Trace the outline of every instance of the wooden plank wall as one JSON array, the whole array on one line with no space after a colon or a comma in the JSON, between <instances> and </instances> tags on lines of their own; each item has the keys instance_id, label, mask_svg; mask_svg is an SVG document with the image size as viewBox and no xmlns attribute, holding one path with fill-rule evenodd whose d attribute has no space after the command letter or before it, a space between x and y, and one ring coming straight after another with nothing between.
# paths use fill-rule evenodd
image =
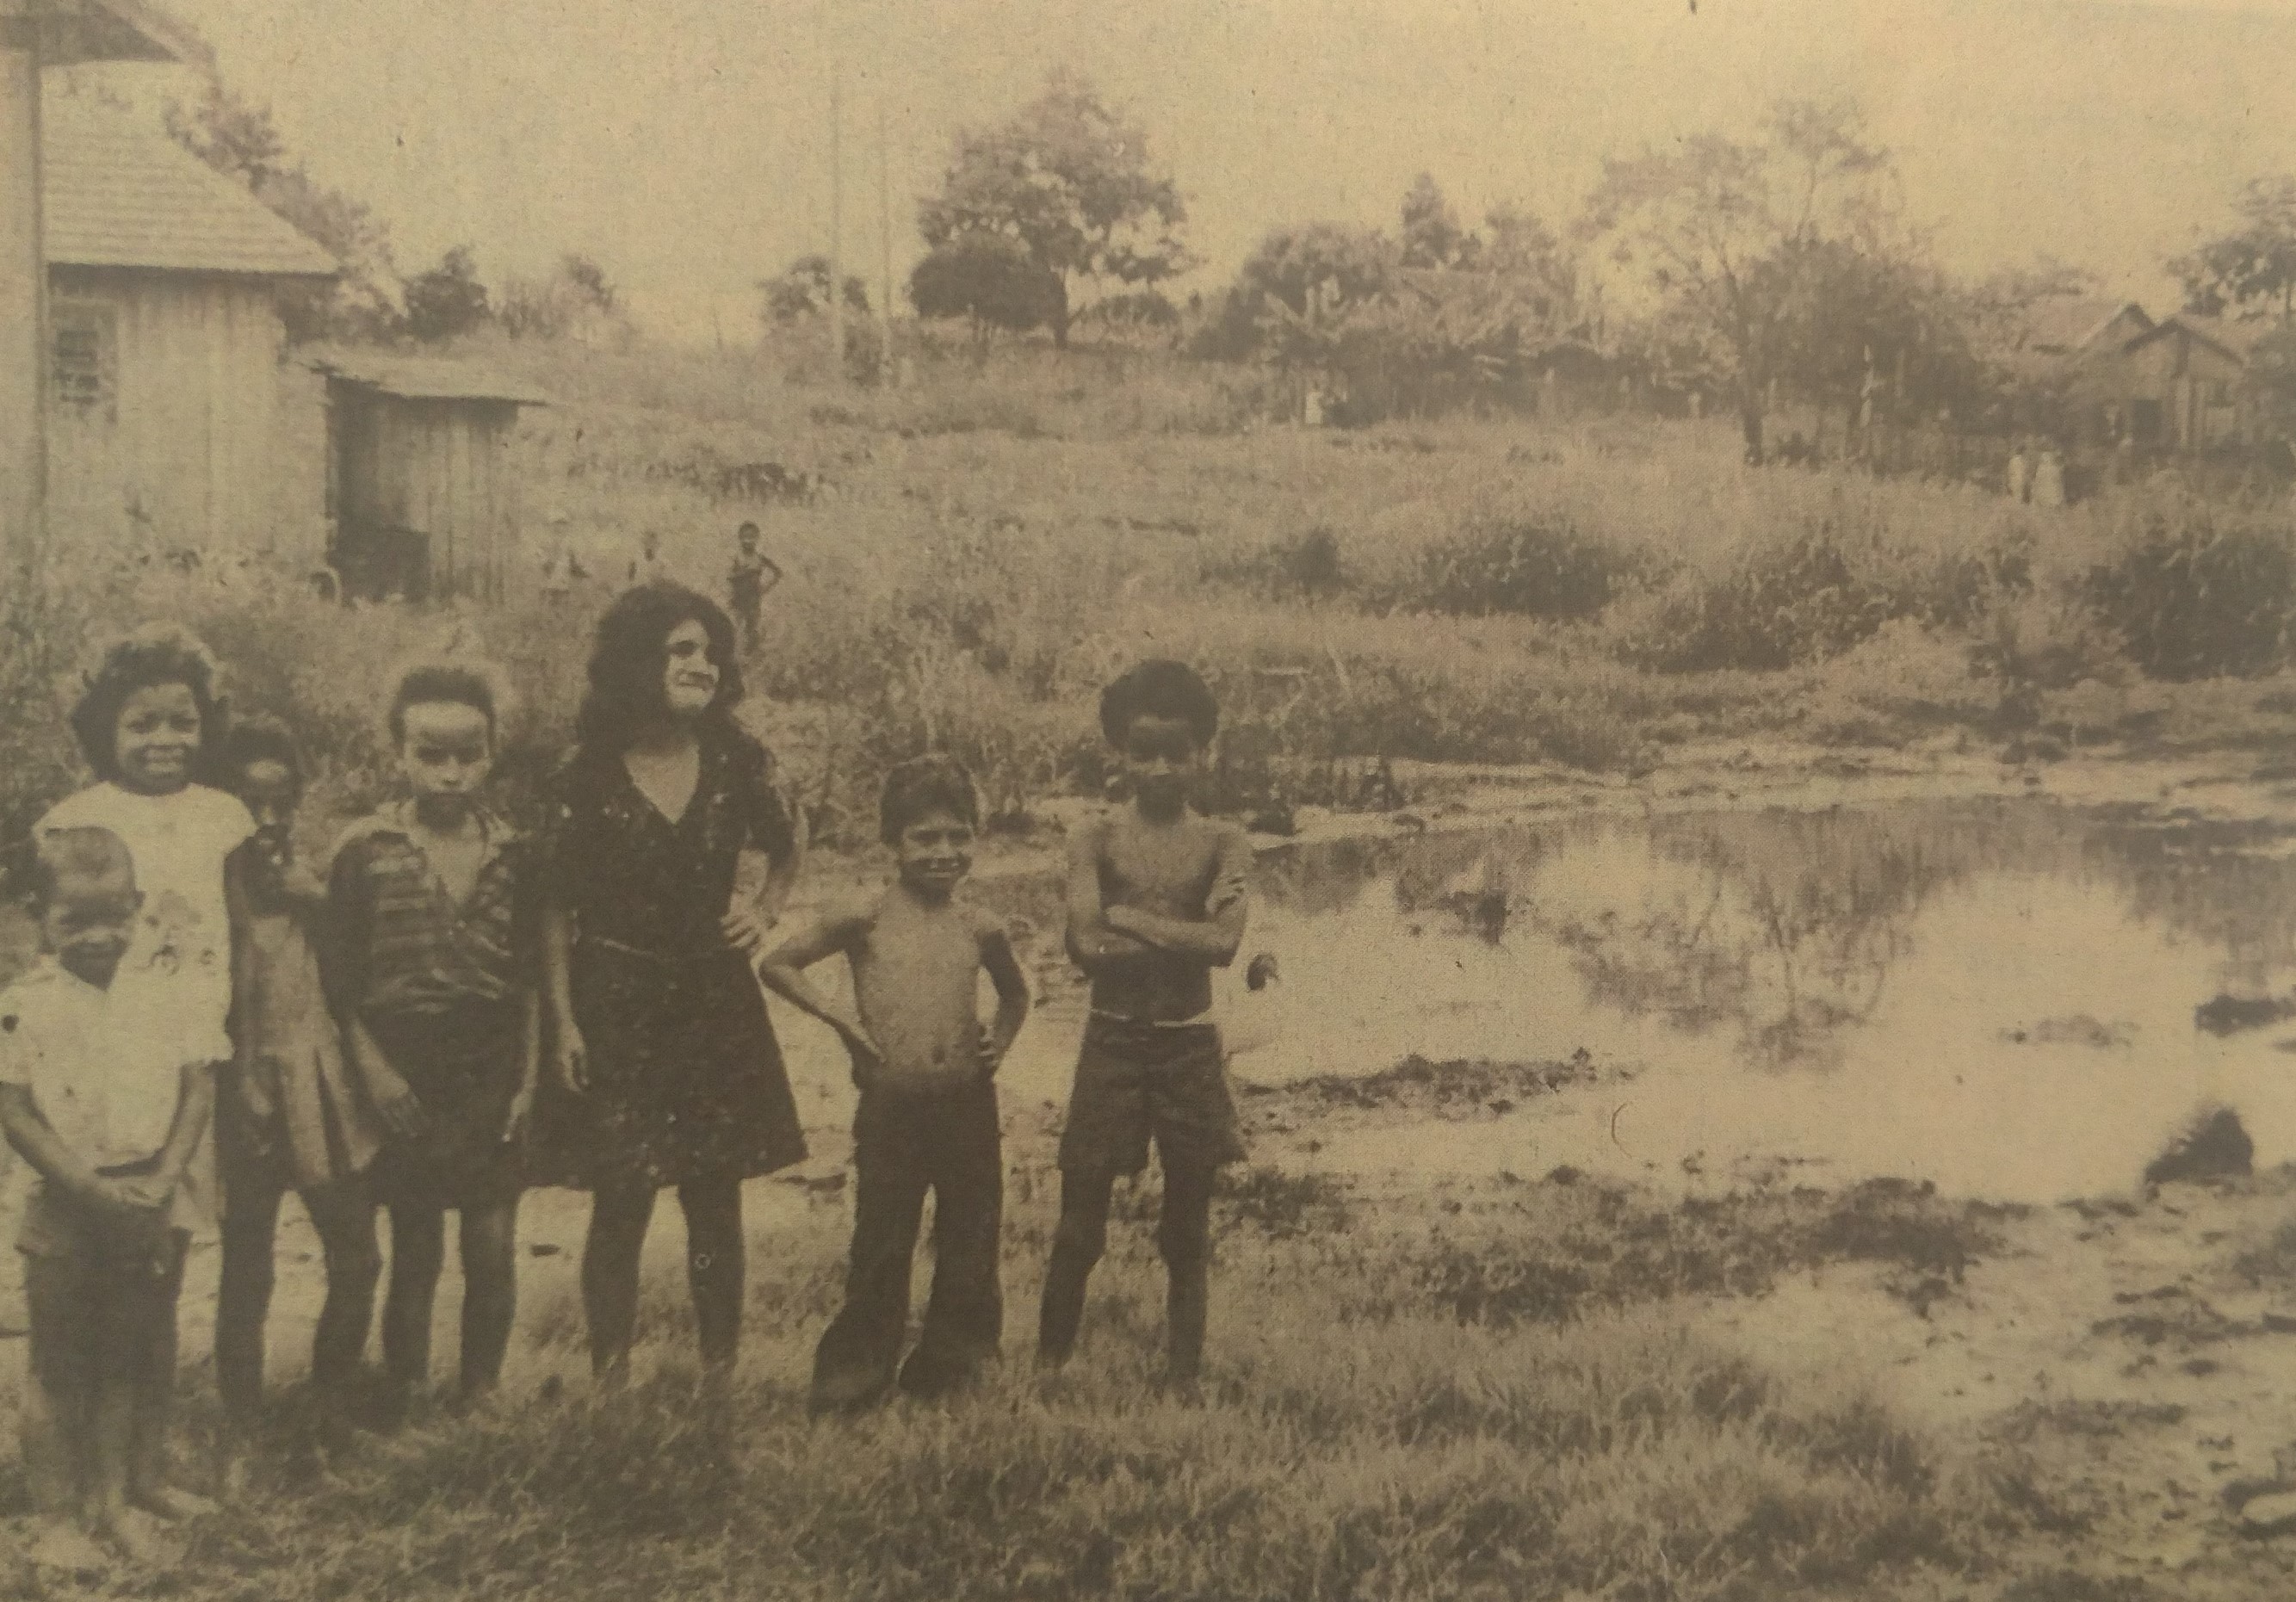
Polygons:
<instances>
[{"instance_id":1,"label":"wooden plank wall","mask_svg":"<svg viewBox=\"0 0 2296 1602\"><path fill-rule=\"evenodd\" d=\"M316 560L324 535L324 423L308 380L281 364L284 335L268 285L258 280L58 267L52 272L52 290L60 308L76 304L106 308L111 323L110 391L103 405L85 408L50 404L52 522L59 544L98 542L160 550L191 548L217 556L272 552L299 563Z\"/></svg>"}]
</instances>

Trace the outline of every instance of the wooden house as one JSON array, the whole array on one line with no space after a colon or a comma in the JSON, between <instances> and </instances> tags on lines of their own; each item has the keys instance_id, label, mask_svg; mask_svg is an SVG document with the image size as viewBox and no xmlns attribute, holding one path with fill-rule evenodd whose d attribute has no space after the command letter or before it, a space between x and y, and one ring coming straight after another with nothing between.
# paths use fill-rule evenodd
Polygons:
<instances>
[{"instance_id":1,"label":"wooden house","mask_svg":"<svg viewBox=\"0 0 2296 1602\"><path fill-rule=\"evenodd\" d=\"M2198 452L2251 442L2256 429L2246 380L2250 347L2265 325L2225 323L2177 313L2128 340L2096 374L2092 386L2120 415L2136 449Z\"/></svg>"},{"instance_id":2,"label":"wooden house","mask_svg":"<svg viewBox=\"0 0 2296 1602\"><path fill-rule=\"evenodd\" d=\"M538 390L475 364L449 358L318 351L306 358L326 386L327 503L332 531L328 555L348 597L504 599L518 561L521 529L518 477L512 456L519 409L547 403Z\"/></svg>"},{"instance_id":3,"label":"wooden house","mask_svg":"<svg viewBox=\"0 0 2296 1602\"><path fill-rule=\"evenodd\" d=\"M46 402L49 527L57 548L97 542L108 548L273 555L308 566L324 543L324 435L309 375L282 362L286 339L276 301L282 286L326 280L339 270L332 256L242 189L121 109L86 95L53 94L44 106L42 153L50 359Z\"/></svg>"}]
</instances>

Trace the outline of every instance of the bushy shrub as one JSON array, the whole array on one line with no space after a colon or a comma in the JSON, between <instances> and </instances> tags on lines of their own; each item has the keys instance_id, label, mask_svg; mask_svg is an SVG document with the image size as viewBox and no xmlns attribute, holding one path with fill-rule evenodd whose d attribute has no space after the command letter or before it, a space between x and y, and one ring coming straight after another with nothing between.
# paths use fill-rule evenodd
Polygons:
<instances>
[{"instance_id":1,"label":"bushy shrub","mask_svg":"<svg viewBox=\"0 0 2296 1602\"><path fill-rule=\"evenodd\" d=\"M2152 511L2116 553L2092 567L2080 581L2081 593L2100 619L2120 634L2129 658L2149 676L2174 680L2264 674L2289 660L2291 622L2296 619L2296 549L2287 527L2223 514L2194 502L2174 512Z\"/></svg>"},{"instance_id":2,"label":"bushy shrub","mask_svg":"<svg viewBox=\"0 0 2296 1602\"><path fill-rule=\"evenodd\" d=\"M1563 519L1473 522L1426 548L1394 601L1406 608L1468 616L1505 614L1547 619L1581 619L1597 615L1644 568L1644 559Z\"/></svg>"}]
</instances>

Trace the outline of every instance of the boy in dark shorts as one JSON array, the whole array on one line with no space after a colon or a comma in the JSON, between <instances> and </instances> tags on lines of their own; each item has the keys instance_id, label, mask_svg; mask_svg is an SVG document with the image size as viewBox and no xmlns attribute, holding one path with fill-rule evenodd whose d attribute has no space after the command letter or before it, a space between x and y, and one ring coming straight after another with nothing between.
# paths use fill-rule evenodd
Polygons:
<instances>
[{"instance_id":1,"label":"boy in dark shorts","mask_svg":"<svg viewBox=\"0 0 2296 1602\"><path fill-rule=\"evenodd\" d=\"M1218 704L1205 682L1184 663L1150 659L1111 682L1101 698L1101 725L1129 779L1133 803L1081 830L1072 847L1068 877L1067 951L1091 980L1090 1011L1060 1153L1062 1206L1041 1308L1038 1365L1051 1369L1067 1361L1078 1336L1089 1273L1103 1252L1114 1181L1144 1171L1152 1136L1165 1181L1158 1243L1168 1271L1168 1362L1174 1381L1191 1384L1199 1371L1207 1316L1210 1198L1218 1168L1244 1156L1237 1116L1225 1075L1220 1034L1210 1019L1210 970L1233 961L1243 934L1251 850L1242 829L1192 813L1187 801L1218 726Z\"/></svg>"},{"instance_id":2,"label":"boy in dark shorts","mask_svg":"<svg viewBox=\"0 0 2296 1602\"><path fill-rule=\"evenodd\" d=\"M745 520L737 529L737 548L729 573L728 584L732 612L742 628L744 650L754 650L758 645L762 600L766 593L778 584L783 576L782 568L759 549L760 532L758 523Z\"/></svg>"},{"instance_id":3,"label":"boy in dark shorts","mask_svg":"<svg viewBox=\"0 0 2296 1602\"><path fill-rule=\"evenodd\" d=\"M926 1189L936 1192L936 1264L921 1344L898 1371L899 1387L914 1395L937 1395L967 1380L999 1345L1003 1310L997 1279L1003 1173L994 1075L1028 1015L1029 990L1002 923L957 895L979 822L976 790L963 766L942 756L904 763L887 777L881 799L882 837L898 854L896 883L870 899L830 911L764 959L759 977L770 989L835 1029L846 1044L861 1098L855 1125L856 1220L845 1305L818 1345L811 1395L816 1411L866 1406L891 1388L906 1332L912 1261ZM841 952L850 965L856 1007L850 1013L823 998L802 976L802 969ZM978 1019L978 977L985 970L998 996L995 1021L985 1028Z\"/></svg>"}]
</instances>

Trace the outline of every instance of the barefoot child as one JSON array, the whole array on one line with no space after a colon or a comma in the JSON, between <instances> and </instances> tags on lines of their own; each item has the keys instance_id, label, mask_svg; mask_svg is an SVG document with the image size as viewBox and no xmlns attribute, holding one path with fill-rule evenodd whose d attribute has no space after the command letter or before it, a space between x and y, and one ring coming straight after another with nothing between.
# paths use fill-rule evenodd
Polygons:
<instances>
[{"instance_id":1,"label":"barefoot child","mask_svg":"<svg viewBox=\"0 0 2296 1602\"><path fill-rule=\"evenodd\" d=\"M329 881L331 997L360 1080L373 1097L387 1135L371 1172L371 1193L390 1211L391 1264L383 1321L384 1364L400 1416L428 1379L432 1305L444 1256L444 1213L457 1210L464 1289L461 1328L460 1393L473 1401L496 1385L515 1311L514 1230L523 1177L523 1146L539 1064L538 936L529 857L523 840L480 803L498 735L496 700L488 678L467 667L432 665L410 670L397 685L387 721L411 797L353 825L338 846Z\"/></svg>"},{"instance_id":2,"label":"barefoot child","mask_svg":"<svg viewBox=\"0 0 2296 1602\"><path fill-rule=\"evenodd\" d=\"M39 1513L58 1521L76 1509L84 1526L139 1563L164 1560L168 1548L153 1521L198 1510L161 1480L176 1375L176 1317L193 1212L183 1181L209 1117L213 1084L206 1058L185 1059L117 987L144 902L128 849L116 833L91 826L45 830L29 876L28 903L42 931L42 961L0 995L0 1130L37 1174L19 1232L30 1329L29 1380L25 1391L27 1474ZM84 1544L62 1523L34 1542L34 1552L75 1568Z\"/></svg>"},{"instance_id":3,"label":"barefoot child","mask_svg":"<svg viewBox=\"0 0 2296 1602\"><path fill-rule=\"evenodd\" d=\"M1218 704L1200 676L1182 663L1153 659L1136 666L1107 686L1101 701L1102 731L1120 758L1132 789L1132 805L1081 830L1072 846L1068 879L1067 949L1091 980L1090 1009L1060 1153L1062 1205L1041 1307L1038 1364L1055 1368L1070 1356L1081 1320L1088 1275L1103 1251L1114 1179L1143 1171L1152 1135L1165 1181L1158 1243L1168 1270L1168 1358L1171 1378L1190 1384L1199 1370L1207 1316L1210 1203L1218 1168L1244 1155L1217 1027L1210 1022L1210 970L1231 963L1242 936L1251 851L1242 830L1192 813L1187 797L1218 726Z\"/></svg>"},{"instance_id":4,"label":"barefoot child","mask_svg":"<svg viewBox=\"0 0 2296 1602\"><path fill-rule=\"evenodd\" d=\"M997 1349L1003 1320L997 1277L1003 1174L994 1075L1028 1015L1028 986L1000 922L957 896L979 821L976 791L964 767L943 756L905 763L887 777L881 798L881 836L897 852L897 880L870 902L832 911L768 954L760 969L766 985L835 1029L846 1043L861 1097L855 1126L856 1221L845 1305L817 1348L811 1398L816 1410L866 1405L891 1388L906 1330L912 1259L926 1190L936 1193L936 1266L920 1345L898 1373L902 1390L935 1395L963 1383ZM857 1010L851 1014L823 999L800 970L838 952L849 959ZM978 978L985 969L998 996L994 1022L984 1030L978 1018Z\"/></svg>"},{"instance_id":5,"label":"barefoot child","mask_svg":"<svg viewBox=\"0 0 2296 1602\"><path fill-rule=\"evenodd\" d=\"M379 1148L381 1131L366 1093L353 1083L323 987L317 945L325 889L296 858L291 833L304 781L300 756L286 727L272 718L237 720L226 740L222 774L255 820L256 832L226 862L234 924L234 1061L219 1084L216 1119L217 1156L224 1197L216 1362L226 1416L225 1486L238 1491L263 1401L264 1328L274 1286L274 1250L280 1205L288 1189L297 1192L321 1245L328 1285L310 1360L321 1451L331 1453L348 1443L349 1395L366 1342L381 1262L364 1173Z\"/></svg>"}]
</instances>

